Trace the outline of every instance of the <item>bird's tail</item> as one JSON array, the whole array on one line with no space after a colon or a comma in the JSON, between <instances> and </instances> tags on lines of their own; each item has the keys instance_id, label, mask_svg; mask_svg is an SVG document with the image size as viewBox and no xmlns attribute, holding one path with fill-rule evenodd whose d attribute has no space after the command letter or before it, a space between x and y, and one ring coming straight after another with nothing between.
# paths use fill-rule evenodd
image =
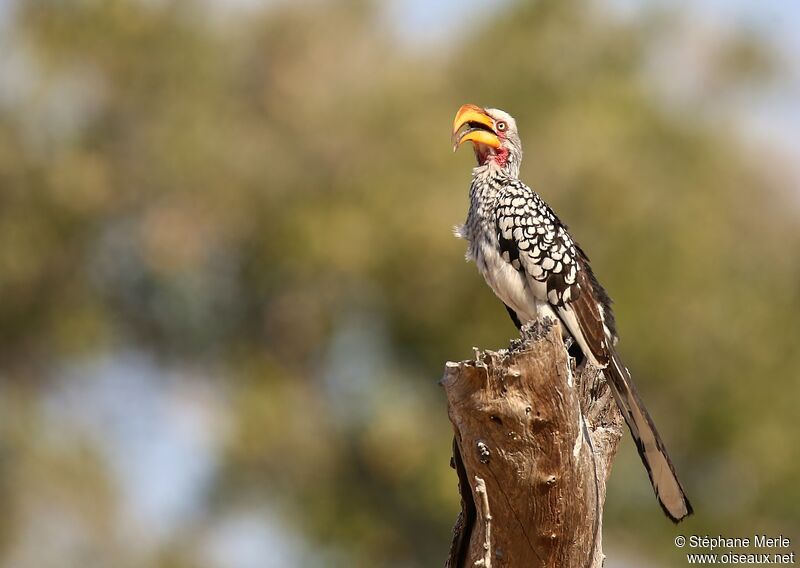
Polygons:
<instances>
[{"instance_id":1,"label":"bird's tail","mask_svg":"<svg viewBox=\"0 0 800 568\"><path fill-rule=\"evenodd\" d=\"M613 394L630 430L659 502L666 515L676 523L691 514L693 509L678 478L673 465L658 432L641 399L627 369L616 352L614 350L606 370Z\"/></svg>"}]
</instances>

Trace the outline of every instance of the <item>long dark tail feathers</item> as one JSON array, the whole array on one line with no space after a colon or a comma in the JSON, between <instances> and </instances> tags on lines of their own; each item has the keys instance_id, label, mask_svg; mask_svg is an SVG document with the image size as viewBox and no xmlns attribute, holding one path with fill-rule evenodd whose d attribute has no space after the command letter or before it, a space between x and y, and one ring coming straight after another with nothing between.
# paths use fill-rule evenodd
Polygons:
<instances>
[{"instance_id":1,"label":"long dark tail feathers","mask_svg":"<svg viewBox=\"0 0 800 568\"><path fill-rule=\"evenodd\" d=\"M647 471L658 501L665 513L676 524L693 513L692 507L678 478L671 460L656 428L637 392L629 373L616 352L613 352L606 372L612 391L631 433L642 461Z\"/></svg>"},{"instance_id":2,"label":"long dark tail feathers","mask_svg":"<svg viewBox=\"0 0 800 568\"><path fill-rule=\"evenodd\" d=\"M637 392L629 373L616 352L612 350L612 358L605 370L616 401L623 415L635 442L640 456L648 474L657 498L664 512L676 524L693 513L693 509L678 478L674 467L656 428ZM522 327L519 317L513 309L506 305L505 306L513 322L518 329ZM576 342L573 347L577 347L577 354L583 357Z\"/></svg>"}]
</instances>

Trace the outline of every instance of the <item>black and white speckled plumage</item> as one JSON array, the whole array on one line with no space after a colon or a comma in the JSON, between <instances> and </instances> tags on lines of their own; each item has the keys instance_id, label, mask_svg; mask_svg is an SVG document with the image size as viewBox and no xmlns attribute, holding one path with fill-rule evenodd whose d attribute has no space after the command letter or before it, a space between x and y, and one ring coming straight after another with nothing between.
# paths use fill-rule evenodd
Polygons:
<instances>
[{"instance_id":1,"label":"black and white speckled plumage","mask_svg":"<svg viewBox=\"0 0 800 568\"><path fill-rule=\"evenodd\" d=\"M556 306L562 307L580 296L579 272L591 270L586 257L567 231L567 227L563 224L548 205L532 190L517 179L511 179L497 194L495 206L495 219L499 246L504 259L511 262L515 269L526 272L530 277L538 281L546 282L549 302ZM612 335L616 334L609 298L592 274L592 291L596 294L604 309L606 322Z\"/></svg>"},{"instance_id":2,"label":"black and white speckled plumage","mask_svg":"<svg viewBox=\"0 0 800 568\"><path fill-rule=\"evenodd\" d=\"M616 343L616 329L610 299L593 274L587 258L568 232L566 227L539 195L518 179L510 176L507 169L490 162L475 169L470 194L470 208L467 221L459 233L471 243L467 256L475 261L486 280L521 324L533 319L543 310L552 310L554 315L561 319L589 358L601 368L607 365L607 343ZM598 323L598 332L587 337L578 320L581 313ZM510 265L515 274L507 273ZM589 344L593 338L596 345Z\"/></svg>"},{"instance_id":3,"label":"black and white speckled plumage","mask_svg":"<svg viewBox=\"0 0 800 568\"><path fill-rule=\"evenodd\" d=\"M514 119L502 111L495 109L481 109L493 124L503 123L503 128L493 130L499 141L499 148L476 146L475 151L479 164L474 170L470 193L470 205L466 222L456 233L468 241L467 258L473 260L489 286L503 302L518 327L544 314L559 319L565 332L572 336L585 358L604 371L619 406L627 422L662 508L672 520L678 521L693 512L659 435L616 351L617 333L610 298L594 276L587 257L568 232L566 227L539 195L518 179L522 150Z\"/></svg>"}]
</instances>

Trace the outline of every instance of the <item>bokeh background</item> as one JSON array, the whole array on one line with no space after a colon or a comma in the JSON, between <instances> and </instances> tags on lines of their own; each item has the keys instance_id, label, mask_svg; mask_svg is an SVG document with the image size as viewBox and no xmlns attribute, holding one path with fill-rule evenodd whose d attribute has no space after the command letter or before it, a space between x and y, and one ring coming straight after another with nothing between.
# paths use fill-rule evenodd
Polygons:
<instances>
[{"instance_id":1,"label":"bokeh background","mask_svg":"<svg viewBox=\"0 0 800 568\"><path fill-rule=\"evenodd\" d=\"M552 204L588 251L600 278L616 300L623 351L678 464L698 514L676 529L663 517L627 437L611 478L605 523L607 566L684 566L686 560L672 545L676 533L745 536L765 532L800 538L800 253L800 3L772 1L636 2L632 0L443 1L1 0L0 16L0 567L128 567L201 568L441 566L459 505L454 472L448 467L451 433L438 380L445 361L469 358L473 346L502 348L516 332L450 231L466 214L472 152L451 153L449 130L455 110L465 101L504 108L516 116L527 152L522 177Z\"/></svg>"}]
</instances>

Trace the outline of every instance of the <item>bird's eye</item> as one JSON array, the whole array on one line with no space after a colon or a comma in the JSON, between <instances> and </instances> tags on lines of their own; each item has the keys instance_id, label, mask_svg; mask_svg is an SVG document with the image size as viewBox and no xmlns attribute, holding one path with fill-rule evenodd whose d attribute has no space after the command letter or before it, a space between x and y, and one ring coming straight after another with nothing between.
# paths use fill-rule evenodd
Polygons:
<instances>
[{"instance_id":1,"label":"bird's eye","mask_svg":"<svg viewBox=\"0 0 800 568\"><path fill-rule=\"evenodd\" d=\"M496 129L501 132L506 130L507 129L507 125L506 122L502 121L500 121L496 123Z\"/></svg>"}]
</instances>

